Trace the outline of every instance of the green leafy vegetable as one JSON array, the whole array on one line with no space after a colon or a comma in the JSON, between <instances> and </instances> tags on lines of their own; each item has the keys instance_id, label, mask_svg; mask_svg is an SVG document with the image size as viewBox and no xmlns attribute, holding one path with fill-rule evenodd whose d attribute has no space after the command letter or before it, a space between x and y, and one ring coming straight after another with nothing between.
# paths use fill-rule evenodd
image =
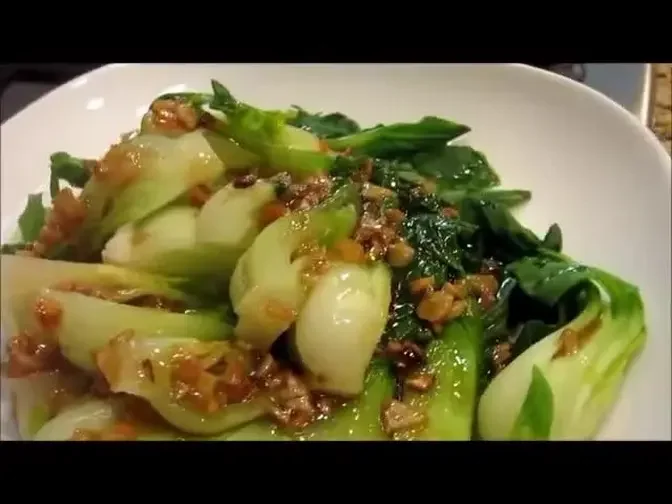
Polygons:
<instances>
[{"instance_id":1,"label":"green leafy vegetable","mask_svg":"<svg viewBox=\"0 0 672 504\"><path fill-rule=\"evenodd\" d=\"M37 240L40 232L45 222L46 214L46 210L42 202L42 194L36 193L28 196L28 200L26 206L23 211L18 220L18 224L22 237L25 242L31 242Z\"/></svg>"},{"instance_id":2,"label":"green leafy vegetable","mask_svg":"<svg viewBox=\"0 0 672 504\"><path fill-rule=\"evenodd\" d=\"M409 217L403 221L401 234L416 251L413 260L408 268L409 272L407 278L410 280L418 278L433 276L436 284L441 285L451 278L465 274L462 264L462 249L459 242L459 234L462 228L458 221L439 214L420 213Z\"/></svg>"},{"instance_id":3,"label":"green leafy vegetable","mask_svg":"<svg viewBox=\"0 0 672 504\"><path fill-rule=\"evenodd\" d=\"M512 435L517 439L542 440L547 439L550 435L553 418L553 391L541 371L537 366L533 366L532 371L532 379L528 391L513 429Z\"/></svg>"},{"instance_id":4,"label":"green leafy vegetable","mask_svg":"<svg viewBox=\"0 0 672 504\"><path fill-rule=\"evenodd\" d=\"M391 161L376 159L373 164L372 182L397 192L401 205L406 209L414 210L423 209L433 212L439 212L443 206L447 205L460 209L467 206L467 216L472 215L471 208L480 204L490 204L507 209L515 208L529 201L531 197L530 191L524 190L483 189L469 187L469 183L465 183L463 188L450 188L449 183L444 183L439 180L426 177L415 170L411 163L400 161ZM355 173L364 162L361 158L339 157L334 164L331 174L341 180ZM434 186L433 192L427 192ZM474 183L474 187L478 187L478 183Z\"/></svg>"},{"instance_id":5,"label":"green leafy vegetable","mask_svg":"<svg viewBox=\"0 0 672 504\"><path fill-rule=\"evenodd\" d=\"M551 306L556 304L563 295L571 288L588 279L591 274L590 269L582 265L569 261L545 257L527 257L508 265L506 269L515 276L524 292L530 296Z\"/></svg>"},{"instance_id":6,"label":"green leafy vegetable","mask_svg":"<svg viewBox=\"0 0 672 504\"><path fill-rule=\"evenodd\" d=\"M228 121L240 121L242 125L246 126L249 128L243 131L247 137L256 134L261 138L272 139L278 135L282 130L287 117L285 113L280 111L265 111L240 102L234 98L227 88L217 81L211 81L214 96L211 103L212 107L225 113Z\"/></svg>"},{"instance_id":7,"label":"green leafy vegetable","mask_svg":"<svg viewBox=\"0 0 672 504\"><path fill-rule=\"evenodd\" d=\"M543 240L542 246L547 249L557 252L561 252L563 243L562 238L562 233L561 229L557 223L552 225L551 225L545 236Z\"/></svg>"},{"instance_id":8,"label":"green leafy vegetable","mask_svg":"<svg viewBox=\"0 0 672 504\"><path fill-rule=\"evenodd\" d=\"M394 279L394 295L386 330L386 337L397 340L409 339L419 341L429 341L434 335L426 322L418 318L416 314L417 298L410 293L409 286L411 280L424 277L434 277L435 285L441 285L448 280L462 276L465 272L462 264L463 258L463 250L460 244L460 235L463 229L459 222L437 213L419 212L408 216L403 223L400 233L415 250L414 258L407 267L395 270Z\"/></svg>"},{"instance_id":9,"label":"green leafy vegetable","mask_svg":"<svg viewBox=\"0 0 672 504\"><path fill-rule=\"evenodd\" d=\"M325 139L343 136L359 132L361 129L355 121L341 113L333 113L324 115L319 113L311 114L298 106L294 105L292 106L296 111L296 115L286 122L293 126L308 130L319 138Z\"/></svg>"},{"instance_id":10,"label":"green leafy vegetable","mask_svg":"<svg viewBox=\"0 0 672 504\"><path fill-rule=\"evenodd\" d=\"M83 188L80 198L87 203L86 218L73 239L75 252L74 258L78 260L100 260L100 253L106 241L122 226L145 218L167 205L177 200L193 187L202 184L214 183L228 170L241 169L258 162L258 158L243 150L231 141L217 134L201 130L197 130L175 138L154 134L142 134L112 147L106 156L110 158L110 171L134 169L133 178L121 187L104 178L92 177Z\"/></svg>"},{"instance_id":11,"label":"green leafy vegetable","mask_svg":"<svg viewBox=\"0 0 672 504\"><path fill-rule=\"evenodd\" d=\"M410 156L414 154L436 148L470 131L467 126L433 116L428 116L415 123L396 123L388 125L381 125L342 137L326 140L332 150L341 151L352 149L353 153L364 154L373 157L391 159Z\"/></svg>"},{"instance_id":12,"label":"green leafy vegetable","mask_svg":"<svg viewBox=\"0 0 672 504\"><path fill-rule=\"evenodd\" d=\"M64 180L74 187L83 188L88 181L91 175L91 171L88 166L92 162L88 160L74 157L65 152L56 152L51 155L50 159L51 163L50 168L50 194L53 199L60 190L59 180Z\"/></svg>"},{"instance_id":13,"label":"green leafy vegetable","mask_svg":"<svg viewBox=\"0 0 672 504\"><path fill-rule=\"evenodd\" d=\"M411 163L418 173L436 182L439 194L442 190L467 189L473 190L484 189L499 185L500 181L498 176L482 153L468 146L446 146L440 149L429 152L422 152L412 158Z\"/></svg>"},{"instance_id":14,"label":"green leafy vegetable","mask_svg":"<svg viewBox=\"0 0 672 504\"><path fill-rule=\"evenodd\" d=\"M427 342L433 339L434 335L427 323L417 317L416 312L416 306L417 302L408 290L403 282L397 281L393 302L390 308L390 312L385 332L386 337L392 340L406 340L422 342Z\"/></svg>"},{"instance_id":15,"label":"green leafy vegetable","mask_svg":"<svg viewBox=\"0 0 672 504\"><path fill-rule=\"evenodd\" d=\"M408 289L409 280L426 276L434 276L436 285L463 275L469 262L464 242L473 230L473 226L468 222L447 217L442 212L443 206L435 194L422 190L418 185L426 179L415 172L411 163L376 159L373 164L372 183L394 190L397 195L399 206L408 212L400 233L415 249L415 257L408 267L394 272L394 294L386 331L386 337L397 340L409 339L422 342L431 340L434 336L427 323L418 318L415 311L417 300ZM341 160L339 166L342 176L355 169L352 162Z\"/></svg>"},{"instance_id":16,"label":"green leafy vegetable","mask_svg":"<svg viewBox=\"0 0 672 504\"><path fill-rule=\"evenodd\" d=\"M506 264L524 257L536 255L542 245L541 240L530 230L522 225L503 204L492 201L485 201L469 198L465 198L459 206L460 219L476 227L478 231L474 237L474 248L483 251L491 251L493 258Z\"/></svg>"},{"instance_id":17,"label":"green leafy vegetable","mask_svg":"<svg viewBox=\"0 0 672 504\"><path fill-rule=\"evenodd\" d=\"M441 190L437 191L437 197L443 202L451 206L459 208L462 202L467 199L474 200L478 200L503 206L509 209L515 208L527 202L531 199L531 192L526 190L514 190L492 189L490 190Z\"/></svg>"},{"instance_id":18,"label":"green leafy vegetable","mask_svg":"<svg viewBox=\"0 0 672 504\"><path fill-rule=\"evenodd\" d=\"M418 187L425 179L417 174L409 163L404 162L380 160L374 160L371 181L376 184L393 190L397 195L400 206L410 213L422 212L439 213L442 207L435 194L422 190Z\"/></svg>"},{"instance_id":19,"label":"green leafy vegetable","mask_svg":"<svg viewBox=\"0 0 672 504\"><path fill-rule=\"evenodd\" d=\"M295 440L289 433L285 433L279 426L267 421L257 421L246 424L242 427L232 430L226 431L219 435L209 438L210 441L291 441Z\"/></svg>"},{"instance_id":20,"label":"green leafy vegetable","mask_svg":"<svg viewBox=\"0 0 672 504\"><path fill-rule=\"evenodd\" d=\"M499 289L495 303L487 310L483 316L483 322L485 330L484 338L487 341L498 339L509 334L507 326L512 295L515 291L517 287L517 282L514 278L508 277L503 280Z\"/></svg>"}]
</instances>

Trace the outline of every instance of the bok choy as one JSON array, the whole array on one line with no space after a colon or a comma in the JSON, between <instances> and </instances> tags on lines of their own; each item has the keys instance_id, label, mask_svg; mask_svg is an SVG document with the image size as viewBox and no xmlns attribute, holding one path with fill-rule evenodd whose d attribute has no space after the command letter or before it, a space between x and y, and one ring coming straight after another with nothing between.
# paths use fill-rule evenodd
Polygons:
<instances>
[{"instance_id":1,"label":"bok choy","mask_svg":"<svg viewBox=\"0 0 672 504\"><path fill-rule=\"evenodd\" d=\"M302 280L303 271L310 267L309 258L304 255L297 258L302 246L321 245L326 247L351 234L357 222L356 192L350 187L344 187L327 202L310 210L284 216L265 228L239 260L231 280L230 297L238 319L235 331L237 337L266 351L278 337L292 325L305 298L306 293Z\"/></svg>"},{"instance_id":2,"label":"bok choy","mask_svg":"<svg viewBox=\"0 0 672 504\"><path fill-rule=\"evenodd\" d=\"M582 308L578 316L526 350L495 378L485 391L480 401L478 420L479 432L484 439L508 439L547 440L552 439L585 440L593 437L610 409L633 359L639 353L646 339L643 306L637 288L609 274L596 269L585 269L589 280L579 285L580 291L568 294L576 297ZM539 296L547 296L573 272L566 269L557 276L545 278L543 284L534 286Z\"/></svg>"},{"instance_id":3,"label":"bok choy","mask_svg":"<svg viewBox=\"0 0 672 504\"><path fill-rule=\"evenodd\" d=\"M348 397L362 393L367 368L384 331L391 294L391 276L388 267L383 264L370 266L351 264L337 264L318 281L301 310L296 322L294 343L298 355L306 369L314 378L314 388Z\"/></svg>"},{"instance_id":4,"label":"bok choy","mask_svg":"<svg viewBox=\"0 0 672 504\"><path fill-rule=\"evenodd\" d=\"M226 403L234 397L227 395L226 376L221 381L206 371L223 362L230 367L238 355L229 343L224 341L206 343L190 338L165 338L137 337L135 333L130 331L117 337L96 354L98 365L113 392L121 392L143 398L168 422L182 431L194 434L215 434L254 420L265 413L266 398L260 397Z\"/></svg>"},{"instance_id":5,"label":"bok choy","mask_svg":"<svg viewBox=\"0 0 672 504\"><path fill-rule=\"evenodd\" d=\"M200 209L187 205L176 205L165 208L143 220L122 226L107 243L102 253L104 262L131 267L135 269L167 275L195 277L209 276L227 279L232 272L238 259L249 246L261 229L260 213L263 206L275 199L275 186L262 180L250 187L237 189L232 183L217 191Z\"/></svg>"},{"instance_id":6,"label":"bok choy","mask_svg":"<svg viewBox=\"0 0 672 504\"><path fill-rule=\"evenodd\" d=\"M532 200L530 190L505 188L485 152L451 142L470 133L469 125L432 115L367 126L340 112L316 113L300 107L267 109L242 101L243 93L213 80L211 90L164 94L152 102L137 131L126 134L96 161L56 151L50 158L50 204L42 194L31 194L18 220L17 240L2 246L2 324L10 340L5 373L21 438L39 440L306 440L579 440L595 438L647 336L644 306L637 287L611 273L578 262L565 254L562 228L555 222L540 236L520 223L511 210Z\"/></svg>"}]
</instances>

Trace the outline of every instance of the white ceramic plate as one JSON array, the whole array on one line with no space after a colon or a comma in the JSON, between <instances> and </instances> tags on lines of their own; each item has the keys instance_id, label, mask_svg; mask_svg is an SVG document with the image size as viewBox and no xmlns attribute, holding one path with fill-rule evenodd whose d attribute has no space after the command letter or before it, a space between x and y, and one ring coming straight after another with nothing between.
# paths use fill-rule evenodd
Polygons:
<instances>
[{"instance_id":1,"label":"white ceramic plate","mask_svg":"<svg viewBox=\"0 0 672 504\"><path fill-rule=\"evenodd\" d=\"M629 113L599 93L580 84L544 71L519 65L399 65L387 64L329 65L325 64L189 65L136 65L118 64L105 67L76 79L47 95L2 125L1 178L1 205L3 242L14 228L28 193L46 188L49 154L61 149L79 156L99 157L122 132L135 128L152 98L164 92L188 89L209 90L209 78L217 78L237 97L261 107L282 108L296 103L309 110L340 111L365 124L419 119L423 115L445 116L473 127L467 142L484 152L502 177L504 186L532 189L534 198L520 214L523 222L541 234L555 221L563 228L566 252L585 263L603 267L640 286L646 304L649 341L643 353L630 372L620 400L599 436L604 439L671 439L670 340L670 193L671 175L670 158L652 134ZM3 422L3 436L12 436L10 426Z\"/></svg>"}]
</instances>

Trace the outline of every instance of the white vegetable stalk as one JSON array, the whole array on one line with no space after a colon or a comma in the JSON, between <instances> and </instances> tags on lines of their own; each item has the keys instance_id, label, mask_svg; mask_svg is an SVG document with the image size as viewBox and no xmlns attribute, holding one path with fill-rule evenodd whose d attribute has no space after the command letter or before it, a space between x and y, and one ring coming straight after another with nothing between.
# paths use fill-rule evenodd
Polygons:
<instances>
[{"instance_id":1,"label":"white vegetable stalk","mask_svg":"<svg viewBox=\"0 0 672 504\"><path fill-rule=\"evenodd\" d=\"M377 262L374 266L355 264L335 264L314 286L297 319L295 331L295 346L304 365L313 375L315 389L352 397L362 392L367 368L383 333L391 300L391 275L387 266Z\"/></svg>"},{"instance_id":2,"label":"white vegetable stalk","mask_svg":"<svg viewBox=\"0 0 672 504\"><path fill-rule=\"evenodd\" d=\"M262 231L238 262L230 282L229 295L239 321L234 331L237 337L262 350L268 349L278 337L292 325L305 299L305 291L302 281L302 272L306 265L305 256L294 259L293 254L304 244L320 244L330 240L334 241L350 235L357 221L357 212L354 206L349 204L340 208L315 208L307 212L288 215L277 220Z\"/></svg>"},{"instance_id":3,"label":"white vegetable stalk","mask_svg":"<svg viewBox=\"0 0 672 504\"><path fill-rule=\"evenodd\" d=\"M261 229L259 216L263 206L275 198L274 185L264 181L260 181L248 188L237 188L232 184L227 185L212 196L201 209L186 205L168 207L142 221L123 225L107 243L102 254L104 262L160 274L178 276L210 276L224 279L230 276L238 259L251 244Z\"/></svg>"},{"instance_id":4,"label":"white vegetable stalk","mask_svg":"<svg viewBox=\"0 0 672 504\"><path fill-rule=\"evenodd\" d=\"M37 433L32 440L39 441L63 441L71 439L76 430L83 429L97 431L101 431L112 426L116 418L113 406L111 402L95 399L90 399L79 402L65 409L55 417L47 422Z\"/></svg>"}]
</instances>

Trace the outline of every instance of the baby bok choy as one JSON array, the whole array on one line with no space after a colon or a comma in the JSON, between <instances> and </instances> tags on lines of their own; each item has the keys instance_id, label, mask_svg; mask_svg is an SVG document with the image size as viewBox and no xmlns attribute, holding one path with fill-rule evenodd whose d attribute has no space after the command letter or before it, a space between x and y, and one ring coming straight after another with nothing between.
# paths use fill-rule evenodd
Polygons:
<instances>
[{"instance_id":1,"label":"baby bok choy","mask_svg":"<svg viewBox=\"0 0 672 504\"><path fill-rule=\"evenodd\" d=\"M22 439L31 440L46 423L53 418L61 411L82 396L88 391L89 380L85 375L67 370L55 370L46 372L35 373L19 377L3 377L3 381L8 387L13 398L13 411L19 433ZM12 376L12 370L8 369L8 375Z\"/></svg>"},{"instance_id":2,"label":"baby bok choy","mask_svg":"<svg viewBox=\"0 0 672 504\"><path fill-rule=\"evenodd\" d=\"M209 261L204 250L200 251L200 258L197 254L195 234L196 222L199 210L191 205L167 207L143 220L129 223L119 228L105 246L102 252L103 263L114 264L140 270L171 275L186 275L191 276L197 273L207 273L210 265L218 257L214 254Z\"/></svg>"},{"instance_id":3,"label":"baby bok choy","mask_svg":"<svg viewBox=\"0 0 672 504\"><path fill-rule=\"evenodd\" d=\"M232 183L218 190L200 210L188 205L169 206L143 220L123 225L107 243L102 254L103 260L108 263L122 265L136 269L168 275L185 276L206 276L225 279L230 276L238 259L249 246L261 229L259 214L263 206L275 198L275 188L273 184L262 180L249 187L238 188Z\"/></svg>"},{"instance_id":4,"label":"baby bok choy","mask_svg":"<svg viewBox=\"0 0 672 504\"><path fill-rule=\"evenodd\" d=\"M220 139L213 135L206 138L206 134L201 131L196 131L174 139L156 135L141 135L111 148L101 162L102 168L97 179L102 183L117 190L101 223L101 233L106 236L122 225L142 218L175 199L191 187L213 181L224 173L226 166L213 149L211 143ZM123 173L125 180L120 179Z\"/></svg>"},{"instance_id":5,"label":"baby bok choy","mask_svg":"<svg viewBox=\"0 0 672 504\"><path fill-rule=\"evenodd\" d=\"M277 338L292 325L305 298L306 288L302 281L303 273L311 268L311 259L308 252L312 247L329 247L337 241L352 234L358 218L358 193L354 185L345 185L321 204L309 210L290 214L278 219L263 230L238 262L231 279L229 293L234 310L239 317L235 332L236 336L262 350L268 349Z\"/></svg>"},{"instance_id":6,"label":"baby bok choy","mask_svg":"<svg viewBox=\"0 0 672 504\"><path fill-rule=\"evenodd\" d=\"M276 198L276 185L268 180L257 180L254 184L248 187L236 187L235 183L230 184L217 191L206 203L202 208L196 222L196 242L214 245L219 247L227 252L235 262L252 243L262 228L260 216L262 207Z\"/></svg>"},{"instance_id":7,"label":"baby bok choy","mask_svg":"<svg viewBox=\"0 0 672 504\"><path fill-rule=\"evenodd\" d=\"M547 258L525 258L509 266L509 270L515 275L526 294L549 305L555 304L562 296L573 298L580 307L580 312L573 320L528 348L493 379L481 397L478 413L478 430L483 439L546 440L584 440L593 437L614 402L628 367L644 344L646 337L643 304L637 288L601 270L577 265L558 255Z\"/></svg>"},{"instance_id":8,"label":"baby bok choy","mask_svg":"<svg viewBox=\"0 0 672 504\"><path fill-rule=\"evenodd\" d=\"M265 413L267 404L265 396L253 394L254 387L249 380L252 363L247 352L233 343L225 341L202 342L192 338L156 338L138 335L132 331L126 331L115 338L96 354L96 362L113 392L129 394L146 400L158 414L175 427L184 432L197 435L213 435L241 425L260 417Z\"/></svg>"},{"instance_id":9,"label":"baby bok choy","mask_svg":"<svg viewBox=\"0 0 672 504\"><path fill-rule=\"evenodd\" d=\"M206 340L225 338L231 334L231 326L227 323L224 312L213 308L200 310L200 302L180 289L180 281L108 265L77 263L49 260L20 256L2 256L2 297L5 328L14 334L20 331L57 343L62 354L75 365L83 369L95 369L92 355L119 333L128 329L140 331L159 337L164 335L185 336Z\"/></svg>"},{"instance_id":10,"label":"baby bok choy","mask_svg":"<svg viewBox=\"0 0 672 504\"><path fill-rule=\"evenodd\" d=\"M123 225L142 219L176 199L195 186L215 182L228 170L248 167L247 162L237 157L231 158L229 154L230 141L220 135L203 130L196 130L175 138L154 134L142 134L112 146L93 171L93 175L82 190L82 198L89 209L78 240L81 245L97 250L101 243Z\"/></svg>"},{"instance_id":11,"label":"baby bok choy","mask_svg":"<svg viewBox=\"0 0 672 504\"><path fill-rule=\"evenodd\" d=\"M213 95L207 109L223 113L225 118L217 122L219 131L233 139L245 149L259 156L266 168L273 172L286 171L299 178L310 175L326 173L333 163L334 156L322 149L320 141L316 136L307 131L288 124L291 115L285 112L260 109L236 100L227 88L213 79L212 83ZM215 118L220 117L218 113Z\"/></svg>"},{"instance_id":12,"label":"baby bok choy","mask_svg":"<svg viewBox=\"0 0 672 504\"><path fill-rule=\"evenodd\" d=\"M92 356L109 342L115 336L125 331L130 330L157 338L178 337L192 337L198 340L208 341L226 338L231 335L232 329L218 311L203 311L183 313L176 313L154 308L127 305L94 298L77 293L45 289L37 301L59 307L59 324L51 330L58 343L62 354L70 361L82 369L93 370L95 364ZM27 321L23 327L31 327Z\"/></svg>"},{"instance_id":13,"label":"baby bok choy","mask_svg":"<svg viewBox=\"0 0 672 504\"><path fill-rule=\"evenodd\" d=\"M298 316L294 332L294 345L299 358L312 377L315 389L347 397L359 394L363 389L367 369L385 328L391 297L391 273L385 263L377 263L373 265L341 263L332 265L329 271L320 278L312 289Z\"/></svg>"},{"instance_id":14,"label":"baby bok choy","mask_svg":"<svg viewBox=\"0 0 672 504\"><path fill-rule=\"evenodd\" d=\"M145 296L158 296L175 301L183 302L190 306L198 303L197 299L186 293L182 288L184 280L159 276L110 265L94 264L41 259L25 256L3 254L0 261L2 294L1 298L4 327L12 333L18 330L15 319L27 306L32 304L42 289L58 287L65 288L77 286L90 288L92 294L105 295L106 298L119 302L125 302Z\"/></svg>"}]
</instances>

